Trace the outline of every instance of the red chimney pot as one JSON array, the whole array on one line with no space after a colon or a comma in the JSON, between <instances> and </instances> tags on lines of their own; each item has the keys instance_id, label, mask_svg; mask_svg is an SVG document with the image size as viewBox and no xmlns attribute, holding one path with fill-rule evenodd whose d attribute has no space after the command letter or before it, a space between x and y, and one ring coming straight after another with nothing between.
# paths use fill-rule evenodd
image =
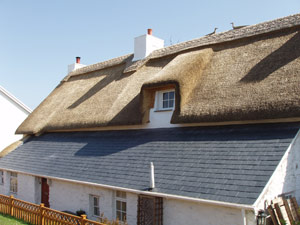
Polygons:
<instances>
[{"instance_id":1,"label":"red chimney pot","mask_svg":"<svg viewBox=\"0 0 300 225\"><path fill-rule=\"evenodd\" d=\"M76 57L76 63L79 64L80 64L80 57Z\"/></svg>"},{"instance_id":2,"label":"red chimney pot","mask_svg":"<svg viewBox=\"0 0 300 225\"><path fill-rule=\"evenodd\" d=\"M147 29L147 31L148 35L152 35L152 29Z\"/></svg>"}]
</instances>

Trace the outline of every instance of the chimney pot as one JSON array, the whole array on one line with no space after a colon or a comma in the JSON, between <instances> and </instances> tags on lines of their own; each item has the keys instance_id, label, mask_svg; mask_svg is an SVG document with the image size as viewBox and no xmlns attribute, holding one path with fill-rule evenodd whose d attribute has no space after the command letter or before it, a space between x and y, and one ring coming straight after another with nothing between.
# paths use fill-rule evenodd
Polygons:
<instances>
[{"instance_id":1,"label":"chimney pot","mask_svg":"<svg viewBox=\"0 0 300 225\"><path fill-rule=\"evenodd\" d=\"M75 63L68 65L68 73L69 73L75 70L86 66L87 65L80 64L80 59L81 59L80 57L76 57L76 59Z\"/></svg>"},{"instance_id":2,"label":"chimney pot","mask_svg":"<svg viewBox=\"0 0 300 225\"><path fill-rule=\"evenodd\" d=\"M147 29L147 31L148 35L152 35L152 29Z\"/></svg>"}]
</instances>

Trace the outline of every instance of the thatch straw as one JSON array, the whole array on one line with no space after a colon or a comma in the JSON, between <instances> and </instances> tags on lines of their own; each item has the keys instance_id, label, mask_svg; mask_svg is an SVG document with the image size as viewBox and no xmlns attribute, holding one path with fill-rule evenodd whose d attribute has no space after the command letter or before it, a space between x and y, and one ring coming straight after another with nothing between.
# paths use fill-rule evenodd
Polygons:
<instances>
[{"instance_id":1,"label":"thatch straw","mask_svg":"<svg viewBox=\"0 0 300 225\"><path fill-rule=\"evenodd\" d=\"M112 125L127 125L140 124L142 120L142 115L140 111L140 89L143 83L152 76L161 70L161 66L157 65L153 66L146 66L135 73L131 75L124 75L122 71L125 69L125 63L117 66L111 67L94 72L69 78L68 82L63 82L34 110L17 130L17 133L26 133L30 134L53 130L84 128L88 128Z\"/></svg>"},{"instance_id":2,"label":"thatch straw","mask_svg":"<svg viewBox=\"0 0 300 225\"><path fill-rule=\"evenodd\" d=\"M216 122L227 121L256 120L277 118L300 117L300 103L299 99L300 89L300 32L290 32L286 35L275 34L250 40L242 40L238 42L228 43L222 46L215 46L214 50L216 51L212 60L202 75L203 79L199 82L193 90L188 100L182 106L179 114L174 114L172 121L174 123Z\"/></svg>"},{"instance_id":3,"label":"thatch straw","mask_svg":"<svg viewBox=\"0 0 300 225\"><path fill-rule=\"evenodd\" d=\"M142 111L144 115L143 121L149 121L149 107L153 106L153 87L156 91L160 87L164 87L167 85L173 84L176 89L176 105L175 114L178 114L180 112L180 108L184 106L187 102L189 98L191 91L195 88L196 84L201 83L202 75L203 71L209 63L213 55L213 50L210 48L202 50L196 51L179 55L168 64L158 73L152 78L143 84L142 90L143 88L143 102Z\"/></svg>"},{"instance_id":4,"label":"thatch straw","mask_svg":"<svg viewBox=\"0 0 300 225\"><path fill-rule=\"evenodd\" d=\"M300 118L300 38L299 25L289 29L283 29L279 31L237 40L209 45L191 49L187 47L183 53L181 48L178 53L165 57L152 59L145 64L139 66L137 72L123 73L128 66L128 56L115 61L110 61L104 69L103 64L99 64L96 71L85 68L81 75L71 76L59 85L25 121L18 129L16 133L35 133L56 130L91 128L114 125L133 125L148 121L149 108L153 106L154 90L171 85L176 88L176 108L172 118L172 123L190 123L236 121L274 119L283 118ZM291 18L299 18L298 15Z\"/></svg>"}]
</instances>

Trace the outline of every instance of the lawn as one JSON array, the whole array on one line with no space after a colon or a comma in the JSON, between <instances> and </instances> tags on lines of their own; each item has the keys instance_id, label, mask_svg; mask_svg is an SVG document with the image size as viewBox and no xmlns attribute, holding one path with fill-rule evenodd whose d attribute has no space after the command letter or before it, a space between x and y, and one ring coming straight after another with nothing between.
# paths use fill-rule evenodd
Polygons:
<instances>
[{"instance_id":1,"label":"lawn","mask_svg":"<svg viewBox=\"0 0 300 225\"><path fill-rule=\"evenodd\" d=\"M0 214L0 224L3 225L29 225L29 223L26 223L20 220L18 220L12 217L6 215Z\"/></svg>"}]
</instances>

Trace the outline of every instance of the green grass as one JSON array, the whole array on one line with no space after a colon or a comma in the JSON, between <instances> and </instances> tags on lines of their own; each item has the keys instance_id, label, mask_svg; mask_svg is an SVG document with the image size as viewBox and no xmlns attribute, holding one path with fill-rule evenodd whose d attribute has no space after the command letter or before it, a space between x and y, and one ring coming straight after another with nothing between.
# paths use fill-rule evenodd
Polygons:
<instances>
[{"instance_id":1,"label":"green grass","mask_svg":"<svg viewBox=\"0 0 300 225\"><path fill-rule=\"evenodd\" d=\"M14 218L10 216L6 215L0 214L0 224L3 225L30 225L30 224Z\"/></svg>"}]
</instances>

